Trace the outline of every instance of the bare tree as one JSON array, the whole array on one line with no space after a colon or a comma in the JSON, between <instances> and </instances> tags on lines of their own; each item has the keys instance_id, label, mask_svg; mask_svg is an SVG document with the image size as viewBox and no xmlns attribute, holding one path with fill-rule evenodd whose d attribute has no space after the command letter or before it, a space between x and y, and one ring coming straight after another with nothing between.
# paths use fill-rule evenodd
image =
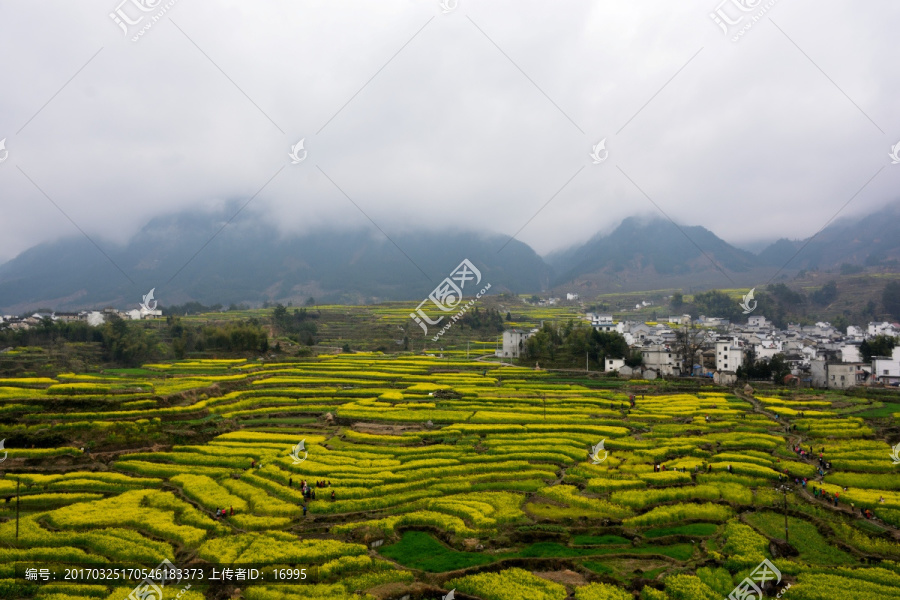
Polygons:
<instances>
[{"instance_id":1,"label":"bare tree","mask_svg":"<svg viewBox=\"0 0 900 600\"><path fill-rule=\"evenodd\" d=\"M706 331L697 327L692 319L687 325L684 324L675 331L675 348L681 364L681 370L682 374L692 374L693 366L697 360L697 355L703 344L706 338Z\"/></svg>"}]
</instances>

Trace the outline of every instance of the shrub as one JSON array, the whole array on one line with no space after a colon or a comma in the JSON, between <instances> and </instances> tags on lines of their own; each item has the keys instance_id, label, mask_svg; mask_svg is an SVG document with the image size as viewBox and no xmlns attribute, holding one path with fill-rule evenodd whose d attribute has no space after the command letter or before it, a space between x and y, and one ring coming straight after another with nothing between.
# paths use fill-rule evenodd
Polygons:
<instances>
[{"instance_id":1,"label":"shrub","mask_svg":"<svg viewBox=\"0 0 900 600\"><path fill-rule=\"evenodd\" d=\"M564 600L567 595L566 588L560 584L538 577L527 571L517 568L513 568L494 573L489 572L472 575L446 582L445 587L454 588L463 593L478 596L486 600L506 600L513 598L520 600Z\"/></svg>"},{"instance_id":2,"label":"shrub","mask_svg":"<svg viewBox=\"0 0 900 600\"><path fill-rule=\"evenodd\" d=\"M659 506L641 515L629 518L624 520L625 526L642 527L688 520L698 520L716 522L725 521L734 516L734 512L731 508L710 503L705 504L678 504L670 506Z\"/></svg>"},{"instance_id":3,"label":"shrub","mask_svg":"<svg viewBox=\"0 0 900 600\"><path fill-rule=\"evenodd\" d=\"M574 595L577 600L633 600L633 595L617 587L603 583L593 583L577 588Z\"/></svg>"}]
</instances>

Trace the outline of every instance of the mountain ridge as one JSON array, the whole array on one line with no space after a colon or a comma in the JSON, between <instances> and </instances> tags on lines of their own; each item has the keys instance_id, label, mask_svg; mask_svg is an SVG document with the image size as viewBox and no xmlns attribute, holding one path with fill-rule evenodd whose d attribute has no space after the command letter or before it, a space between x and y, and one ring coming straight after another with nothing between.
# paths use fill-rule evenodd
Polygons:
<instances>
[{"instance_id":1,"label":"mountain ridge","mask_svg":"<svg viewBox=\"0 0 900 600\"><path fill-rule=\"evenodd\" d=\"M102 254L86 238L72 237L34 246L0 266L0 311L13 314L46 306L58 310L135 306L142 294L154 287L163 306L193 301L224 304L302 301L311 296L322 302L358 304L424 298L465 258L482 271L482 284L491 283L491 292L534 293L572 289L585 292L638 291L643 289L754 286L779 274L808 269L832 269L844 264L893 267L900 264L900 239L891 228L900 218L900 207L891 206L859 219L839 220L807 240L778 239L757 254L735 247L701 225L678 225L661 218L628 217L609 233L598 233L584 243L540 257L529 245L499 234L471 231L424 231L387 236L375 230L321 229L297 236L283 236L273 227L251 219L229 224L226 213L212 214L186 211L153 218L123 246L106 245Z\"/></svg>"}]
</instances>

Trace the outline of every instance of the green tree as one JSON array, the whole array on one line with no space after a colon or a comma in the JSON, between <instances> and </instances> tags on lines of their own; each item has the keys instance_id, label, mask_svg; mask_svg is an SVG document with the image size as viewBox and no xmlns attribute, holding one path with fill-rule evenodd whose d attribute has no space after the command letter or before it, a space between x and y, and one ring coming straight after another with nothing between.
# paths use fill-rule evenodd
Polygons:
<instances>
[{"instance_id":1,"label":"green tree","mask_svg":"<svg viewBox=\"0 0 900 600\"><path fill-rule=\"evenodd\" d=\"M864 362L870 362L874 356L891 356L894 348L896 344L896 340L892 337L885 335L879 335L870 339L864 340L860 346L860 353Z\"/></svg>"},{"instance_id":2,"label":"green tree","mask_svg":"<svg viewBox=\"0 0 900 600\"><path fill-rule=\"evenodd\" d=\"M790 374L791 371L783 354L777 354L768 361L768 366L771 372L773 380L776 384L781 384L786 376Z\"/></svg>"},{"instance_id":3,"label":"green tree","mask_svg":"<svg viewBox=\"0 0 900 600\"><path fill-rule=\"evenodd\" d=\"M836 300L838 296L837 283L832 280L827 283L820 289L811 293L810 296L811 300L817 304L824 306L830 304Z\"/></svg>"},{"instance_id":4,"label":"green tree","mask_svg":"<svg viewBox=\"0 0 900 600\"><path fill-rule=\"evenodd\" d=\"M851 325L849 319L844 315L838 315L831 319L832 326L839 331L846 333L847 327Z\"/></svg>"},{"instance_id":5,"label":"green tree","mask_svg":"<svg viewBox=\"0 0 900 600\"><path fill-rule=\"evenodd\" d=\"M738 302L727 294L719 290L711 290L694 295L694 309L691 314L695 317L702 315L713 317L718 317L727 318L733 321L739 321L743 315Z\"/></svg>"},{"instance_id":6,"label":"green tree","mask_svg":"<svg viewBox=\"0 0 900 600\"><path fill-rule=\"evenodd\" d=\"M643 356L640 350L634 349L625 359L625 364L632 368L636 368L642 366L643 362Z\"/></svg>"},{"instance_id":7,"label":"green tree","mask_svg":"<svg viewBox=\"0 0 900 600\"><path fill-rule=\"evenodd\" d=\"M679 292L675 292L672 296L670 300L670 307L674 310L681 310L684 303L683 294Z\"/></svg>"}]
</instances>

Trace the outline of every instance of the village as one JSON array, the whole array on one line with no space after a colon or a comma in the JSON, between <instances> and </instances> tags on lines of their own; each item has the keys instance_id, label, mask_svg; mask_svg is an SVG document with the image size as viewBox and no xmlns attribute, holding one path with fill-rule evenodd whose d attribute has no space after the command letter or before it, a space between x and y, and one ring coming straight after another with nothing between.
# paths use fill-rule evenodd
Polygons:
<instances>
[{"instance_id":1,"label":"village","mask_svg":"<svg viewBox=\"0 0 900 600\"><path fill-rule=\"evenodd\" d=\"M850 325L844 333L825 321L807 326L789 324L787 329L778 329L762 315L750 316L747 323L731 323L728 319L702 316L695 320L689 315L673 316L654 324L629 320L615 321L613 315L587 313L584 318L598 331L618 333L623 336L629 347L642 353L641 367L627 367L625 357L606 358L604 371L617 373L619 377L651 380L661 377L711 377L717 384L730 385L737 381L740 368L781 355L790 372L780 383L801 387L845 389L866 385L900 386L900 346L894 346L891 356L873 356L866 362L860 350L862 342L881 336L894 338L900 335L900 323L870 322L865 329ZM496 353L501 359L518 359L523 356L526 340L539 330L510 329L503 333L503 348ZM684 359L681 354L692 354L693 358Z\"/></svg>"},{"instance_id":2,"label":"village","mask_svg":"<svg viewBox=\"0 0 900 600\"><path fill-rule=\"evenodd\" d=\"M84 322L91 326L98 327L112 318L118 318L128 320L138 320L162 316L162 310L149 308L141 304L140 308L123 311L113 308L106 308L102 310L97 310L73 312L36 312L29 316L0 315L0 329L26 330L39 325L46 320L63 323L78 322Z\"/></svg>"},{"instance_id":3,"label":"village","mask_svg":"<svg viewBox=\"0 0 900 600\"><path fill-rule=\"evenodd\" d=\"M670 316L657 322L625 319L616 320L614 315L587 312L582 319L598 332L621 334L630 349L641 357L640 366L628 366L625 356L604 358L603 371L625 379L646 379L681 377L706 377L721 385L733 385L740 379L754 379L750 366L778 357L788 372L777 383L798 387L848 389L859 386L900 386L900 345L894 346L890 355L873 355L866 357L860 348L863 343L879 337L896 338L900 335L900 323L870 321L865 328L851 325L843 332L827 322L818 322L813 325L788 324L787 329L779 329L763 315L750 315L746 323L732 323L726 318L701 316L695 320L688 314ZM162 310L142 304L139 308L124 310L109 308L76 312L36 312L29 316L0 315L0 329L28 330L49 322L61 323L80 322L96 327L114 319L135 320L162 318ZM502 350L499 346L494 354L501 360L519 360L525 357L525 343L539 329L513 328L502 332ZM546 303L554 305L554 297Z\"/></svg>"}]
</instances>

